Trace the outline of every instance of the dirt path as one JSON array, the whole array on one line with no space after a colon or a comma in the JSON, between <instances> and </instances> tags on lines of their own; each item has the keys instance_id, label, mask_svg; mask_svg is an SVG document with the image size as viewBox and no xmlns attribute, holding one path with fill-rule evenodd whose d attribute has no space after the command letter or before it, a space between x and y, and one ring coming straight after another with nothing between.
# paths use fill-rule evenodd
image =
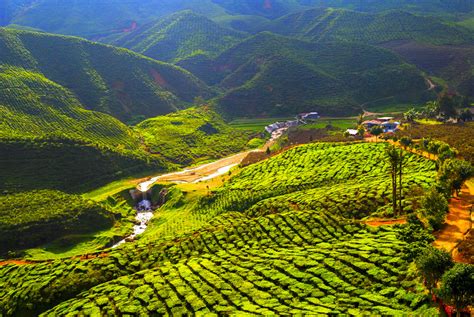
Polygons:
<instances>
[{"instance_id":1,"label":"dirt path","mask_svg":"<svg viewBox=\"0 0 474 317\"><path fill-rule=\"evenodd\" d=\"M37 262L30 261L24 260L5 260L0 262L0 267L8 265L26 265L39 263Z\"/></svg>"},{"instance_id":2,"label":"dirt path","mask_svg":"<svg viewBox=\"0 0 474 317\"><path fill-rule=\"evenodd\" d=\"M391 219L393 220L387 219L372 219L374 220L365 221L364 223L369 226L376 227L388 225L403 224L407 223L406 219Z\"/></svg>"},{"instance_id":3,"label":"dirt path","mask_svg":"<svg viewBox=\"0 0 474 317\"><path fill-rule=\"evenodd\" d=\"M472 217L471 213L474 201L474 187L471 180L465 184L459 197L453 198L450 201L450 210L446 220L446 223L442 229L435 234L436 240L433 245L438 248L442 248L450 252L452 252L461 241L464 240L465 236L472 228Z\"/></svg>"},{"instance_id":4,"label":"dirt path","mask_svg":"<svg viewBox=\"0 0 474 317\"><path fill-rule=\"evenodd\" d=\"M264 146L256 150L243 152L206 164L191 168L185 169L181 171L158 176L146 179L139 183L137 187L140 191L145 192L150 189L152 185L159 181L164 182L189 183L194 183L211 179L228 173L232 167L239 165L251 152L262 152L271 147L275 143L277 139L283 135L287 128L283 129L280 129L274 132L271 137Z\"/></svg>"}]
</instances>

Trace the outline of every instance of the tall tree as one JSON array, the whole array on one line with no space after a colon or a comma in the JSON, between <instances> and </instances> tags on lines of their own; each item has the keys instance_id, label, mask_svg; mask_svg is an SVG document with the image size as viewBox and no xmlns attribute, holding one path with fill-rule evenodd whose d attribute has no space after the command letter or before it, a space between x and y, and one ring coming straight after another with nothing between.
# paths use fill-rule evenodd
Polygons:
<instances>
[{"instance_id":1,"label":"tall tree","mask_svg":"<svg viewBox=\"0 0 474 317\"><path fill-rule=\"evenodd\" d=\"M399 165L398 167L399 181L398 187L399 191L399 213L401 214L403 210L402 204L403 194L403 186L402 181L403 167L404 159L405 157L403 152L400 148L398 161Z\"/></svg>"},{"instance_id":2,"label":"tall tree","mask_svg":"<svg viewBox=\"0 0 474 317\"><path fill-rule=\"evenodd\" d=\"M415 262L417 268L422 275L425 281L425 284L432 295L433 291L436 287L438 282L446 271L453 266L453 261L450 254L446 251L437 249L431 245L426 247L416 259Z\"/></svg>"},{"instance_id":3,"label":"tall tree","mask_svg":"<svg viewBox=\"0 0 474 317\"><path fill-rule=\"evenodd\" d=\"M444 116L446 119L453 118L457 118L456 103L453 97L445 93L445 94L441 95L438 102L439 106L439 110L440 114Z\"/></svg>"},{"instance_id":4,"label":"tall tree","mask_svg":"<svg viewBox=\"0 0 474 317\"><path fill-rule=\"evenodd\" d=\"M380 136L384 131L382 127L378 126L375 126L370 129L370 133L376 137L376 141L378 141L378 136Z\"/></svg>"},{"instance_id":5,"label":"tall tree","mask_svg":"<svg viewBox=\"0 0 474 317\"><path fill-rule=\"evenodd\" d=\"M387 147L386 152L387 157L390 165L390 169L392 181L392 205L393 211L396 215L397 213L397 177L399 165L400 157L400 155L398 150L395 146L391 145Z\"/></svg>"},{"instance_id":6,"label":"tall tree","mask_svg":"<svg viewBox=\"0 0 474 317\"><path fill-rule=\"evenodd\" d=\"M443 275L441 281L441 287L439 292L442 298L445 302L454 306L456 310L456 316L461 316L461 310L471 305L474 301L474 265L458 263Z\"/></svg>"}]
</instances>

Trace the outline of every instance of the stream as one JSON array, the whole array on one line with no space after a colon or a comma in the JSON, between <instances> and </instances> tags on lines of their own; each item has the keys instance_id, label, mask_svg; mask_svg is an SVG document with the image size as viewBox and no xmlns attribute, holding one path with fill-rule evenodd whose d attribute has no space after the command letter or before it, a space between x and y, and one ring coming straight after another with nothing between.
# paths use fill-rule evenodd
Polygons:
<instances>
[{"instance_id":1,"label":"stream","mask_svg":"<svg viewBox=\"0 0 474 317\"><path fill-rule=\"evenodd\" d=\"M143 193L145 193L157 182L161 180L163 181L175 183L197 183L210 180L222 175L226 174L234 167L240 164L247 154L254 151L264 151L260 149L251 151L243 152L221 159L217 161L190 168L185 169L181 171L162 175L151 178L137 185L137 189ZM142 200L136 208L137 214L135 218L137 223L133 228L133 234L113 245L112 248L115 248L129 241L133 241L136 237L144 232L147 228L149 221L153 218L154 214L151 208L151 202L147 200ZM282 128L273 132L270 140L267 142L266 147L270 147L279 137L284 134L287 128Z\"/></svg>"}]
</instances>

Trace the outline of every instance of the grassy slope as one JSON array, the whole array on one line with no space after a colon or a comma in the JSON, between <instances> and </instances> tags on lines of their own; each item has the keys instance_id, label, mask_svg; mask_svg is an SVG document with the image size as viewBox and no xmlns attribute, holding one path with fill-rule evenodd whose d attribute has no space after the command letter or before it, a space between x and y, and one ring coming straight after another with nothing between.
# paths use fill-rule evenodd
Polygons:
<instances>
[{"instance_id":1,"label":"grassy slope","mask_svg":"<svg viewBox=\"0 0 474 317\"><path fill-rule=\"evenodd\" d=\"M135 31L103 40L101 41L118 46L125 47L137 52L158 60L171 61L184 58L198 54L203 54L214 57L224 50L240 41L246 35L229 29L224 28L207 18L188 11L176 13L159 20L146 25L142 26Z\"/></svg>"},{"instance_id":2,"label":"grassy slope","mask_svg":"<svg viewBox=\"0 0 474 317\"><path fill-rule=\"evenodd\" d=\"M436 17L425 17L402 11L395 11L373 14L337 9L312 9L283 17L275 21L271 29L275 32L287 35L296 36L314 41L340 40L373 44L396 40L413 40L421 43L442 44L460 44L471 43L474 39L471 32L466 29L444 21Z\"/></svg>"},{"instance_id":3,"label":"grassy slope","mask_svg":"<svg viewBox=\"0 0 474 317\"><path fill-rule=\"evenodd\" d=\"M249 137L248 133L235 130L227 125L218 114L206 108L192 108L172 114L147 120L136 126L135 130L143 137L144 143L151 153L157 154L169 161L185 165L216 158L234 153L244 149L248 141Z\"/></svg>"},{"instance_id":4,"label":"grassy slope","mask_svg":"<svg viewBox=\"0 0 474 317\"><path fill-rule=\"evenodd\" d=\"M182 106L183 102L191 102L196 95L205 97L209 95L205 85L189 73L172 65L157 62L126 50L98 44L75 38L6 29L0 29L0 64L15 66L42 73L49 79L67 88L76 95L86 108L108 113L122 120L127 120L134 116L143 115L148 117L171 112Z\"/></svg>"},{"instance_id":5,"label":"grassy slope","mask_svg":"<svg viewBox=\"0 0 474 317\"><path fill-rule=\"evenodd\" d=\"M419 99L426 87L424 80L417 69L405 63L395 55L387 51L364 45L337 42L333 43L317 44L291 39L265 32L250 38L226 51L214 60L206 60L200 59L183 61L178 64L188 69L211 84L215 84L228 90L218 101L219 107L223 112L232 116L289 116L301 111L318 110L325 115L355 114L359 109L359 104L392 96L391 102L411 102Z\"/></svg>"}]
</instances>

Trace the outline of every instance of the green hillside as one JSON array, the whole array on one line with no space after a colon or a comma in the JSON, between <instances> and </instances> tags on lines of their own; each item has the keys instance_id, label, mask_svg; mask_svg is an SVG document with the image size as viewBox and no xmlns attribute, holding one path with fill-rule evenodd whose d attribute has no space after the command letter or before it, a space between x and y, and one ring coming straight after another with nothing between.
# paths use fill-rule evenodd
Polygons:
<instances>
[{"instance_id":1,"label":"green hillside","mask_svg":"<svg viewBox=\"0 0 474 317\"><path fill-rule=\"evenodd\" d=\"M193 164L197 161L203 161L217 158L239 152L245 148L248 142L250 135L245 132L236 130L227 125L219 115L205 107L199 108L192 108L165 116L149 119L140 123L134 128L142 137L145 145L151 153L158 155L169 161L180 164L187 165Z\"/></svg>"},{"instance_id":2,"label":"green hillside","mask_svg":"<svg viewBox=\"0 0 474 317\"><path fill-rule=\"evenodd\" d=\"M427 17L401 11L394 11L373 14L346 10L324 9L312 9L283 17L275 21L271 29L275 32L290 36L295 36L315 41L340 40L373 44L397 40L411 40L422 43L441 44L456 44L473 43L474 37L469 30L441 20L437 17Z\"/></svg>"},{"instance_id":3,"label":"green hillside","mask_svg":"<svg viewBox=\"0 0 474 317\"><path fill-rule=\"evenodd\" d=\"M474 96L474 75L472 69L474 62L474 45L453 46L449 45L433 45L410 42L392 42L382 45L385 47L392 50L403 58L408 62L415 65L421 70L433 77L435 84L447 87L451 90L456 91L463 95L470 96Z\"/></svg>"},{"instance_id":4,"label":"green hillside","mask_svg":"<svg viewBox=\"0 0 474 317\"><path fill-rule=\"evenodd\" d=\"M166 164L156 159L150 159L141 147L139 136L115 118L103 113L87 110L71 92L40 74L20 68L2 66L0 70L0 146L2 154L0 168L0 188L4 189L21 190L39 188L54 188L66 190L75 190L93 187L104 183L122 175L126 175L147 168L164 169Z\"/></svg>"},{"instance_id":5,"label":"green hillside","mask_svg":"<svg viewBox=\"0 0 474 317\"><path fill-rule=\"evenodd\" d=\"M76 95L85 108L110 114L122 120L129 120L135 116L143 115L149 117L169 113L183 106L185 102L190 102L197 96L209 96L206 86L190 74L174 66L152 60L123 49L119 49L82 40L78 38L66 37L40 33L0 29L0 65L8 65L20 67L43 74L47 78L63 86Z\"/></svg>"},{"instance_id":6,"label":"green hillside","mask_svg":"<svg viewBox=\"0 0 474 317\"><path fill-rule=\"evenodd\" d=\"M155 22L142 26L135 31L104 39L101 41L118 46L125 47L142 54L158 60L171 61L184 58L192 55L203 54L214 57L224 50L240 41L245 35L232 30L224 28L214 22L203 16L198 15L190 11L186 11L173 14Z\"/></svg>"},{"instance_id":7,"label":"green hillside","mask_svg":"<svg viewBox=\"0 0 474 317\"><path fill-rule=\"evenodd\" d=\"M40 29L47 32L80 36L92 39L96 39L113 34L128 32L136 24L141 26L163 16L179 11L190 9L198 13L203 13L210 17L225 14L225 10L211 0L161 0L143 1L133 0L129 1L113 0L98 3L78 1L72 2L65 0L36 0L35 4L17 12L11 16L10 23L28 26Z\"/></svg>"},{"instance_id":8,"label":"green hillside","mask_svg":"<svg viewBox=\"0 0 474 317\"><path fill-rule=\"evenodd\" d=\"M429 297L406 257L406 243L400 239L400 229L391 227L371 228L355 220L377 212L382 213L390 203L390 183L389 166L382 158L386 144L314 144L298 147L264 162L245 168L234 176L222 187L202 195L206 205L192 205L190 192L183 192L178 205L191 203L192 215L186 216L209 222L197 230L169 237L147 235L134 242L85 259L68 259L22 266L10 265L0 267L0 313L8 315L36 315L48 311L45 315L64 315L165 314L174 315L216 312L227 314L371 314L375 315L434 314ZM435 163L415 155L407 154L405 181L406 191L412 185L431 186L435 172ZM161 217L171 212L165 204L155 216L157 225L164 224ZM403 200L406 211L412 207L411 200ZM179 190L179 185L170 191Z\"/></svg>"},{"instance_id":9,"label":"green hillside","mask_svg":"<svg viewBox=\"0 0 474 317\"><path fill-rule=\"evenodd\" d=\"M265 116L292 115L300 111L319 111L325 115L356 114L360 109L360 105L385 98L386 103L404 103L418 101L428 87L418 69L405 63L395 55L386 50L364 45L338 42L319 44L292 39L265 32L245 40L213 59L198 57L181 61L179 65L189 70L210 84L226 89L224 96L218 98L217 103L220 110L232 116L247 116L252 115Z\"/></svg>"}]
</instances>

